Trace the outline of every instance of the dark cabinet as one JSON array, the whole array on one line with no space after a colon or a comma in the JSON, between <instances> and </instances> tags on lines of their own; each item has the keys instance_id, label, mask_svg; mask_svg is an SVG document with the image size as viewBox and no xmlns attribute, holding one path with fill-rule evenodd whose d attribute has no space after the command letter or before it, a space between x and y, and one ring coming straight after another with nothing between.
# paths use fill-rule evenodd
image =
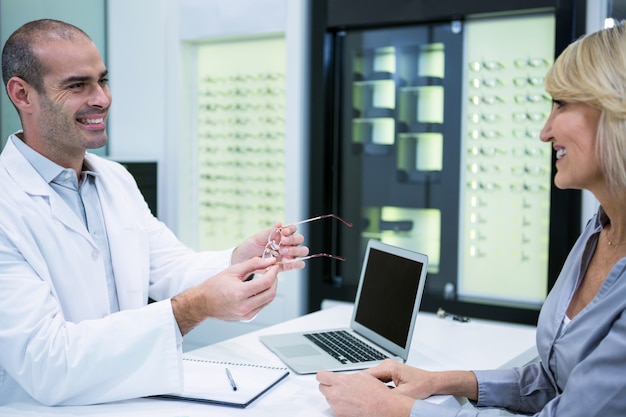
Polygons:
<instances>
[{"instance_id":1,"label":"dark cabinet","mask_svg":"<svg viewBox=\"0 0 626 417\"><path fill-rule=\"evenodd\" d=\"M571 32L576 26L575 3L536 10L498 11L490 16L467 11L432 17L403 15L401 20L348 22L343 24L330 14L351 2L335 0L313 8L312 60L322 65L313 67L311 113L311 215L333 211L356 225L351 229L331 225L312 231L310 246L324 248L346 257L346 262L318 262L309 264L309 310L316 310L323 299L354 300L364 248L370 238L428 254L430 262L423 308L429 310L445 309L456 314L532 323L579 229L580 197L577 192L556 190L552 184L553 155L549 146L540 143L537 135L550 109L551 102L542 89L543 75L558 52L571 40ZM568 22L569 33L565 34L559 22ZM475 12L491 3L478 1ZM408 8L425 2L412 2L401 2Z\"/></svg>"}]
</instances>

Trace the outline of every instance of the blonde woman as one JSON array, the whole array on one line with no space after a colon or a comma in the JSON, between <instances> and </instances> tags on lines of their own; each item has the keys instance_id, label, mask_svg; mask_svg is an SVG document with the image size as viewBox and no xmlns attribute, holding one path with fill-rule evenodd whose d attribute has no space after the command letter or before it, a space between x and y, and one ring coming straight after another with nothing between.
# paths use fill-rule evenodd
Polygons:
<instances>
[{"instance_id":1,"label":"blonde woman","mask_svg":"<svg viewBox=\"0 0 626 417\"><path fill-rule=\"evenodd\" d=\"M388 361L375 368L352 375L322 372L317 375L321 390L338 417L397 416L451 417L478 416L492 412L481 411L481 407L500 408L525 415L565 417L626 416L626 217L626 28L623 22L613 27L586 36L573 43L561 54L545 78L545 87L554 100L551 113L540 135L541 141L552 146L556 153L555 185L560 189L588 189L600 203L599 211L591 218L569 255L557 281L542 308L537 327L537 344L540 362L509 370L431 372ZM419 400L437 394L453 394L467 397L477 405L476 409L452 409ZM396 388L390 390L384 382L394 381Z\"/></svg>"}]
</instances>

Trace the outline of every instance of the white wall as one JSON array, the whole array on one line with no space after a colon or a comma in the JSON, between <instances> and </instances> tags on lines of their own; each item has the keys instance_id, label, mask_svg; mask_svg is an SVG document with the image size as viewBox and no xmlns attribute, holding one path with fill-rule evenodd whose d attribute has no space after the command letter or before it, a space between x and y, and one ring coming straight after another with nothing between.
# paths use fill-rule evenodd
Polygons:
<instances>
[{"instance_id":1,"label":"white wall","mask_svg":"<svg viewBox=\"0 0 626 417\"><path fill-rule=\"evenodd\" d=\"M165 157L168 139L167 130L172 118L167 112L169 70L168 61L168 47L172 39L176 40L178 20L175 13L177 9L170 0L109 0L107 21L108 25L108 65L113 102L110 112L109 125L109 157L118 160L153 160L158 162L159 174L158 204L160 216L168 225L172 214L169 210L167 187L171 180L171 161Z\"/></svg>"},{"instance_id":2,"label":"white wall","mask_svg":"<svg viewBox=\"0 0 626 417\"><path fill-rule=\"evenodd\" d=\"M607 0L596 0L592 1L588 1L587 6L586 33L590 33L602 29L604 26L604 21L607 16ZM581 221L581 231L585 227L588 221L597 210L599 203L593 194L585 190L582 194Z\"/></svg>"},{"instance_id":3,"label":"white wall","mask_svg":"<svg viewBox=\"0 0 626 417\"><path fill-rule=\"evenodd\" d=\"M187 40L196 40L205 38L234 36L250 34L284 32L286 28L287 18L287 2L283 0L180 0L180 39Z\"/></svg>"}]
</instances>

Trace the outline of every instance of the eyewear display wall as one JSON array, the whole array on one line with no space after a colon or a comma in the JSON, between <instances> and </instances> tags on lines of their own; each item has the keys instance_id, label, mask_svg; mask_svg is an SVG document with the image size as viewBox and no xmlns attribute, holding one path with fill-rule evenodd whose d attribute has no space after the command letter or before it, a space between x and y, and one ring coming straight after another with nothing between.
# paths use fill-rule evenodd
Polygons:
<instances>
[{"instance_id":1,"label":"eyewear display wall","mask_svg":"<svg viewBox=\"0 0 626 417\"><path fill-rule=\"evenodd\" d=\"M551 109L551 99L544 91L543 78L558 51L571 41L564 28L573 26L571 5L562 4L562 9L466 16L462 19L386 26L382 22L370 28L340 26L326 31L324 56L330 58L322 73L326 107L325 140L312 144L313 155L323 150L329 162L319 169L312 167L312 212L330 210L352 220L356 226L349 230L333 228L313 242L334 242L334 251L345 256L347 261L326 266L310 265L310 310L325 298L352 300L364 248L369 238L426 253L430 259L423 309L434 312L441 308L455 314L528 323L535 323L540 308L579 229L580 193L556 190L552 184L553 154L550 146L539 141L539 133Z\"/></svg>"},{"instance_id":2,"label":"eyewear display wall","mask_svg":"<svg viewBox=\"0 0 626 417\"><path fill-rule=\"evenodd\" d=\"M284 37L259 36L255 37L214 41L200 44L197 49L197 79L198 87L194 162L197 188L196 199L196 216L198 248L203 249L234 246L245 239L251 232L272 226L277 219L284 219L285 203L285 42Z\"/></svg>"},{"instance_id":3,"label":"eyewear display wall","mask_svg":"<svg viewBox=\"0 0 626 417\"><path fill-rule=\"evenodd\" d=\"M551 109L551 98L544 92L543 77L553 60L555 44L544 41L555 37L555 18L550 15L468 21L464 26L466 45L464 86L465 110L463 143L461 181L461 204L460 263L458 283L453 283L458 297L491 302L513 304L534 308L539 308L548 292L548 257L550 233L550 197L552 177L552 150L550 145L540 142L539 133Z\"/></svg>"}]
</instances>

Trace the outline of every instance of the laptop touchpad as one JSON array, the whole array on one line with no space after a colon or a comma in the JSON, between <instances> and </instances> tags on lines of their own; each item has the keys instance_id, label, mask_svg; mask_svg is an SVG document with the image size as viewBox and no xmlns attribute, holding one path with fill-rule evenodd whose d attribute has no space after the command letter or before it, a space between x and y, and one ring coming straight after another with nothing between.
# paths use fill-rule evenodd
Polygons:
<instances>
[{"instance_id":1,"label":"laptop touchpad","mask_svg":"<svg viewBox=\"0 0 626 417\"><path fill-rule=\"evenodd\" d=\"M277 347L276 349L282 353L286 357L296 357L305 356L320 355L320 352L319 352L311 346L306 344L301 344L299 345L294 345Z\"/></svg>"}]
</instances>

